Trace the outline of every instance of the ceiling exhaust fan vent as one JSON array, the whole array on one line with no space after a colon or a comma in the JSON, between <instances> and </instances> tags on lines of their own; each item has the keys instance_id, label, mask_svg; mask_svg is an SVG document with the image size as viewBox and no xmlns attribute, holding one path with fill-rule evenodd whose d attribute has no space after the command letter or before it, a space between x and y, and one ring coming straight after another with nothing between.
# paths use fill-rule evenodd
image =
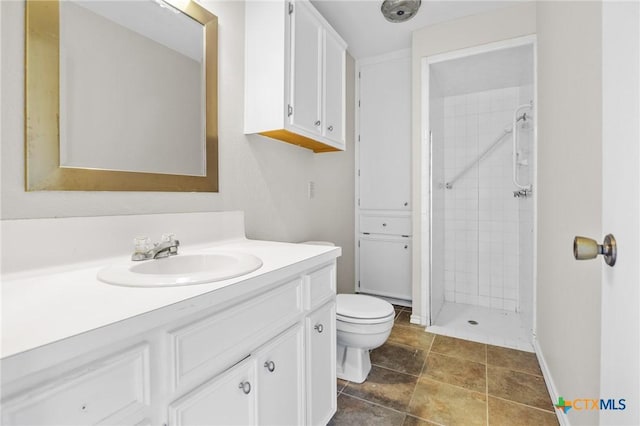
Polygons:
<instances>
[{"instance_id":1,"label":"ceiling exhaust fan vent","mask_svg":"<svg viewBox=\"0 0 640 426\"><path fill-rule=\"evenodd\" d=\"M412 18L418 11L421 4L421 0L384 0L381 6L381 11L384 16L389 22L396 23L404 22Z\"/></svg>"}]
</instances>

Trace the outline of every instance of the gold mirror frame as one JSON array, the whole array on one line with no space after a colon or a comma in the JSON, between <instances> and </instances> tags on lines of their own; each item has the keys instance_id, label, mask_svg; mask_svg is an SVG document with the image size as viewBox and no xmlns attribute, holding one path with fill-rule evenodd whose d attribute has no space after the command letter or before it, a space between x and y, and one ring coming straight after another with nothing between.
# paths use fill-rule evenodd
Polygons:
<instances>
[{"instance_id":1,"label":"gold mirror frame","mask_svg":"<svg viewBox=\"0 0 640 426\"><path fill-rule=\"evenodd\" d=\"M203 25L205 33L206 113L206 176L196 176L60 167L59 122L59 0L26 0L25 97L25 191L57 190L106 191L156 191L179 192L218 192L217 58L217 17L191 0L172 5Z\"/></svg>"}]
</instances>

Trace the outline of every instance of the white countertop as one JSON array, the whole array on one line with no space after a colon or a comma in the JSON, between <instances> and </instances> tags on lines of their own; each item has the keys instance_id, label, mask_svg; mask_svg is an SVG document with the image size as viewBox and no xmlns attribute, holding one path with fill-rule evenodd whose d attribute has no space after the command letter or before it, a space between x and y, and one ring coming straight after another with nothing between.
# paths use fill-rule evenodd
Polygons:
<instances>
[{"instance_id":1,"label":"white countertop","mask_svg":"<svg viewBox=\"0 0 640 426\"><path fill-rule=\"evenodd\" d=\"M102 267L115 263L127 262L128 258L120 257L34 270L4 275L2 279L2 336L0 357L4 358L60 340L121 321L207 293L215 291L252 278L268 280L271 273L305 261L315 260L318 264L332 260L341 255L341 249L337 247L258 241L239 238L204 245L180 247L180 254L203 253L225 251L245 252L255 255L263 261L262 268L243 276L216 282L188 286L153 288L135 288L110 285L97 280L96 274Z\"/></svg>"}]
</instances>

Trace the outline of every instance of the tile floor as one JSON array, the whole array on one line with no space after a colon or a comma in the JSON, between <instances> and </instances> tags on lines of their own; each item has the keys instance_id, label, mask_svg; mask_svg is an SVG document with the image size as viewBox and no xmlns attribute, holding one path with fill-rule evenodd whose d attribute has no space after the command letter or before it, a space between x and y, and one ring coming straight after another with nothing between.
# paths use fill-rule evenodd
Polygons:
<instances>
[{"instance_id":1,"label":"tile floor","mask_svg":"<svg viewBox=\"0 0 640 426\"><path fill-rule=\"evenodd\" d=\"M338 411L328 425L359 425L412 426L435 425L536 425L559 425L548 393L535 354L425 332L423 327L409 323L410 312L408 308L396 307L396 323L386 344L371 353L372 369L367 380L362 385L338 379Z\"/></svg>"}]
</instances>

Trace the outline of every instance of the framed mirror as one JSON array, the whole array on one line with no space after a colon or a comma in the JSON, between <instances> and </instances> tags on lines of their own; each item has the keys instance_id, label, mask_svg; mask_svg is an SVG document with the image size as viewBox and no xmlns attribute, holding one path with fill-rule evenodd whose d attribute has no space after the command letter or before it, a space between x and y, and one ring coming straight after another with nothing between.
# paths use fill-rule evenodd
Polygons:
<instances>
[{"instance_id":1,"label":"framed mirror","mask_svg":"<svg viewBox=\"0 0 640 426\"><path fill-rule=\"evenodd\" d=\"M190 0L135 0L131 1L79 0L26 0L25 125L26 190L141 191L183 191L218 192L217 80L217 17Z\"/></svg>"}]
</instances>

